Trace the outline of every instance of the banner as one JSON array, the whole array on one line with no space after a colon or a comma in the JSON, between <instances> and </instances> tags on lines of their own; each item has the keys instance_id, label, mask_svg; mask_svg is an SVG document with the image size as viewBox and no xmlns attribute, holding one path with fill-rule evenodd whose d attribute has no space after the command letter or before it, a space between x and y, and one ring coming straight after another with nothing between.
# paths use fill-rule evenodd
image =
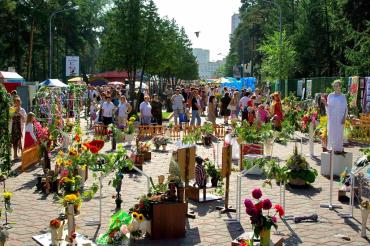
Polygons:
<instances>
[{"instance_id":1,"label":"banner","mask_svg":"<svg viewBox=\"0 0 370 246\"><path fill-rule=\"evenodd\" d=\"M351 103L351 105L350 106L354 108L355 107L357 106L357 98L359 82L359 77L357 76L353 77L352 78L350 88L350 94L352 98Z\"/></svg>"},{"instance_id":2,"label":"banner","mask_svg":"<svg viewBox=\"0 0 370 246\"><path fill-rule=\"evenodd\" d=\"M66 56L66 75L67 77L74 76L78 76L79 74L79 56Z\"/></svg>"},{"instance_id":3,"label":"banner","mask_svg":"<svg viewBox=\"0 0 370 246\"><path fill-rule=\"evenodd\" d=\"M299 97L303 96L302 95L303 81L304 80L298 80L297 83L297 96Z\"/></svg>"}]
</instances>

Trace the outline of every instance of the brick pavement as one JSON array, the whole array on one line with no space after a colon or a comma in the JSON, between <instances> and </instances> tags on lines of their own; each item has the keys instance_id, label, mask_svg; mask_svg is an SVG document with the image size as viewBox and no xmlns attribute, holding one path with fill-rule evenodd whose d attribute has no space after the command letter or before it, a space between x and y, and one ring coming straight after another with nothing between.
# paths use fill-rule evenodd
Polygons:
<instances>
[{"instance_id":1,"label":"brick pavement","mask_svg":"<svg viewBox=\"0 0 370 246\"><path fill-rule=\"evenodd\" d=\"M319 207L320 203L328 202L329 184L328 179L319 175L311 189L287 189L286 196L286 214L295 216L315 213L319 214L319 222L294 224L290 219L285 222L279 221L279 231L285 239L285 245L369 245L369 239L360 238L360 210L356 208L354 214L354 219L342 219L337 213L349 211L349 207L342 203L343 209L331 211ZM10 231L10 239L7 244L12 246L25 245L37 245L32 241L31 236L48 231L48 225L50 220L58 215L62 209L53 193L47 196L36 191L36 175L43 173L39 165L32 169L13 178L9 178L6 182L7 189L14 192L13 201L14 212L9 217L10 221L15 223ZM178 240L172 240L152 241L148 239L131 242L130 245L230 245L230 241L246 230L250 230L249 220L242 206L241 217L241 223L228 224L224 220L236 214L220 214L214 207L223 205L223 201L202 204L190 203L189 208L197 215L196 219L188 219L187 224L186 237ZM97 219L99 209L97 196L90 201L83 203L81 213L77 218L78 231L92 239L96 238L101 233L105 232L109 218L116 206L111 196L116 192L108 183L113 174L103 179L103 217L101 227L93 226L86 226L87 221ZM137 197L146 192L147 186L146 179L142 176L134 174L124 176L124 182L122 187L123 201L122 207L127 211L130 206L135 203ZM169 153L152 152L152 161L144 164L144 171L156 180L158 175L167 174L170 157ZM250 197L251 189L261 186L263 179L258 177L242 177L242 203L245 197ZM274 149L274 155L285 161L292 152L294 143L290 142L287 146L275 144ZM279 187L274 183L272 188L263 188L264 197L270 197L274 204L279 202ZM234 171L231 176L230 197L230 204L234 206L236 195L236 174ZM212 151L201 146L197 146L197 154L212 159ZM346 150L353 153L355 158L360 155L358 147L353 147ZM320 172L320 164L308 158L309 163ZM351 238L350 242L334 236L341 233ZM333 201L336 202L337 192L339 185L334 185ZM303 144L303 153L308 153L308 144ZM320 145L315 143L315 153L320 153ZM169 145L169 151L175 149L175 145ZM110 144L106 144L105 150L110 148ZM91 182L91 176L87 183Z\"/></svg>"}]
</instances>

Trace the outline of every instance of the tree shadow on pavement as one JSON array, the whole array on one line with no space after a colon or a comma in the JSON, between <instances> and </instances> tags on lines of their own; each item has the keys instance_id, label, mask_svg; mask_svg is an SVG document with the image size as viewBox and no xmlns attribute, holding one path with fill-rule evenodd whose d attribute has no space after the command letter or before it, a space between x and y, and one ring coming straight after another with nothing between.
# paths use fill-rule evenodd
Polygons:
<instances>
[{"instance_id":1,"label":"tree shadow on pavement","mask_svg":"<svg viewBox=\"0 0 370 246\"><path fill-rule=\"evenodd\" d=\"M289 231L290 233L289 237L285 238L284 239L284 245L298 245L303 243L301 239L291 227L286 220L282 220L285 225Z\"/></svg>"},{"instance_id":2,"label":"tree shadow on pavement","mask_svg":"<svg viewBox=\"0 0 370 246\"><path fill-rule=\"evenodd\" d=\"M288 190L292 193L296 195L300 195L305 196L309 198L314 196L320 193L321 193L322 189L321 187L319 188L314 187L309 185L303 186L305 187L298 188L295 186L293 186L287 185L287 190Z\"/></svg>"}]
</instances>

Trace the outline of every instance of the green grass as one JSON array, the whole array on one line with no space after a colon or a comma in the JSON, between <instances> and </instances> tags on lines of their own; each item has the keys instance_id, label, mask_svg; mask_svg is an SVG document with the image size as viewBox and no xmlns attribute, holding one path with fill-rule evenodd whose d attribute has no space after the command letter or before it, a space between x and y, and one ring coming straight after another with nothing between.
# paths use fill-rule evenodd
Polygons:
<instances>
[{"instance_id":1,"label":"green grass","mask_svg":"<svg viewBox=\"0 0 370 246\"><path fill-rule=\"evenodd\" d=\"M174 112L163 112L162 110L162 120L167 121L172 117L173 113ZM136 115L138 115L139 118L140 116L140 112Z\"/></svg>"}]
</instances>

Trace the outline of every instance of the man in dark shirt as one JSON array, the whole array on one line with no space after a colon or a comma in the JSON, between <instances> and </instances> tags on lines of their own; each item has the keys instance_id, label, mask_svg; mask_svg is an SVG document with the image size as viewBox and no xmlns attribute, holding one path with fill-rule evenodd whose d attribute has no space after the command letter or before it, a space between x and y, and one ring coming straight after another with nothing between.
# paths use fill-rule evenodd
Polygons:
<instances>
[{"instance_id":1,"label":"man in dark shirt","mask_svg":"<svg viewBox=\"0 0 370 246\"><path fill-rule=\"evenodd\" d=\"M151 103L152 109L151 111L154 123L157 123L158 125L162 125L162 109L163 105L162 104L158 99L157 95L155 94L153 94L153 98Z\"/></svg>"},{"instance_id":2,"label":"man in dark shirt","mask_svg":"<svg viewBox=\"0 0 370 246\"><path fill-rule=\"evenodd\" d=\"M194 93L191 101L192 115L191 121L190 125L194 125L195 121L196 118L197 120L197 126L200 126L201 124L200 112L199 111L201 110L200 103L200 99L199 94L197 89L194 89L193 93Z\"/></svg>"}]
</instances>

